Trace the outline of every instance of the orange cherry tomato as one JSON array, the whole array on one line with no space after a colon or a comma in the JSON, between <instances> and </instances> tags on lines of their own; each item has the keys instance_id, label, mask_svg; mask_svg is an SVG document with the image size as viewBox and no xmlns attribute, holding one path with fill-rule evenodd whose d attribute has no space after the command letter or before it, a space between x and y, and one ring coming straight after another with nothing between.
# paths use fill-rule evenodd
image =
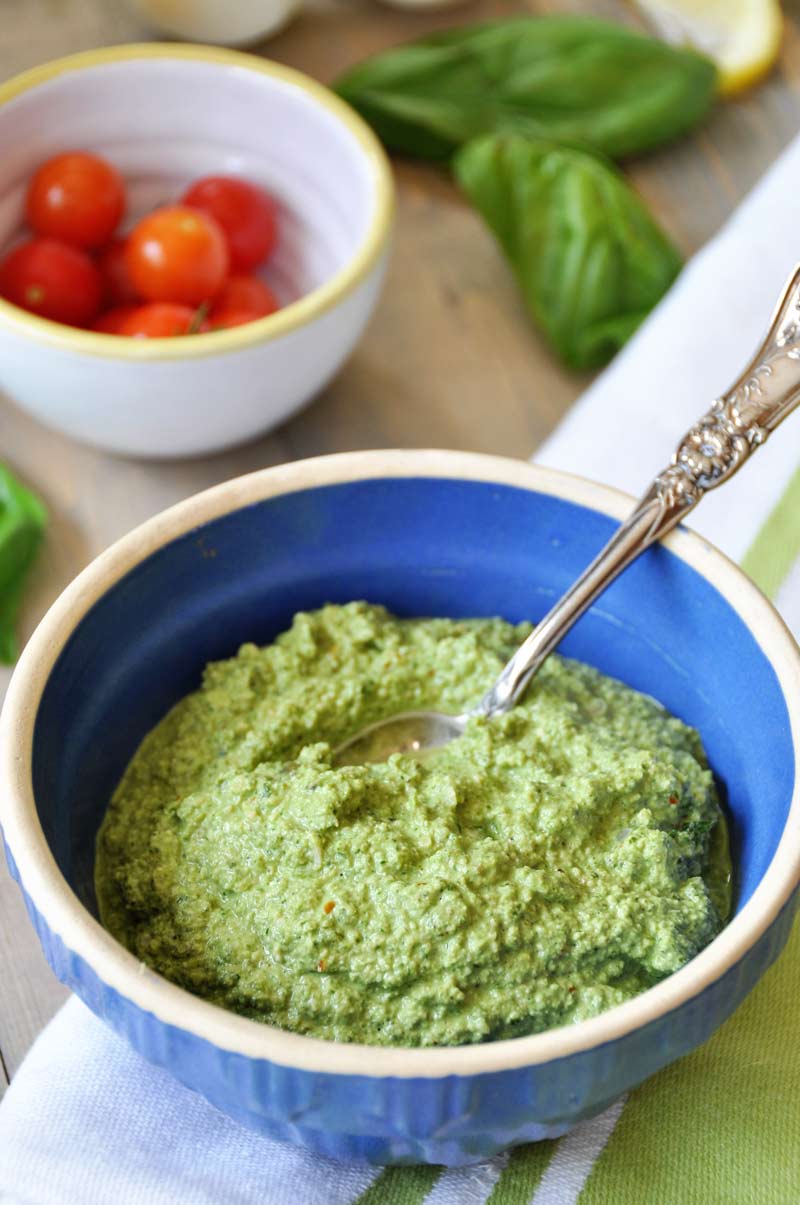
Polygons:
<instances>
[{"instance_id":1,"label":"orange cherry tomato","mask_svg":"<svg viewBox=\"0 0 800 1205\"><path fill-rule=\"evenodd\" d=\"M26 197L25 214L28 224L39 235L59 239L83 248L99 247L110 238L122 217L125 207L125 191L123 179L117 170L103 159L85 152L76 151L58 155L48 160L36 171L31 179Z\"/></svg>"},{"instance_id":2,"label":"orange cherry tomato","mask_svg":"<svg viewBox=\"0 0 800 1205\"><path fill-rule=\"evenodd\" d=\"M205 213L183 206L167 206L157 210L140 221L129 236L125 254L125 263L134 288L145 300L171 302L197 306L213 299L220 289L228 270L228 253L224 235L215 221Z\"/></svg>"},{"instance_id":3,"label":"orange cherry tomato","mask_svg":"<svg viewBox=\"0 0 800 1205\"><path fill-rule=\"evenodd\" d=\"M129 276L126 260L126 239L114 238L99 254L96 262L102 279L104 300L107 305L116 307L141 301Z\"/></svg>"},{"instance_id":4,"label":"orange cherry tomato","mask_svg":"<svg viewBox=\"0 0 800 1205\"><path fill-rule=\"evenodd\" d=\"M267 316L280 308L279 302L270 288L255 276L245 274L231 275L224 283L216 298L210 316L212 326L218 313L225 311L250 311L254 318Z\"/></svg>"},{"instance_id":5,"label":"orange cherry tomato","mask_svg":"<svg viewBox=\"0 0 800 1205\"><path fill-rule=\"evenodd\" d=\"M99 272L85 252L73 246L50 239L34 238L15 247L0 263L0 295L10 302L44 318L76 326L88 325L97 315L101 302L101 282Z\"/></svg>"},{"instance_id":6,"label":"orange cherry tomato","mask_svg":"<svg viewBox=\"0 0 800 1205\"><path fill-rule=\"evenodd\" d=\"M181 304L163 303L151 303L135 307L120 321L118 330L113 333L140 338L152 338L182 336L206 332L209 328L207 321L199 316L197 310Z\"/></svg>"},{"instance_id":7,"label":"orange cherry tomato","mask_svg":"<svg viewBox=\"0 0 800 1205\"><path fill-rule=\"evenodd\" d=\"M223 230L228 244L231 266L234 271L247 271L264 262L274 249L277 234L276 230L277 206L272 197L259 187L237 178L217 176L203 178L192 184L182 198L183 204L202 210L212 216Z\"/></svg>"},{"instance_id":8,"label":"orange cherry tomato","mask_svg":"<svg viewBox=\"0 0 800 1205\"><path fill-rule=\"evenodd\" d=\"M97 332L116 335L123 334L123 325L138 307L131 304L114 307L101 314L92 325L92 329Z\"/></svg>"}]
</instances>

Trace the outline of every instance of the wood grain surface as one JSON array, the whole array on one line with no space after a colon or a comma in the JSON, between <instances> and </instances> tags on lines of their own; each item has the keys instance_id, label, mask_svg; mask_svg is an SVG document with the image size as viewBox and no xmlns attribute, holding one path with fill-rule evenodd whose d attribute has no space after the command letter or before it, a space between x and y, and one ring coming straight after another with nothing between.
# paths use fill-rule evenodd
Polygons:
<instances>
[{"instance_id":1,"label":"wood grain surface","mask_svg":"<svg viewBox=\"0 0 800 1205\"><path fill-rule=\"evenodd\" d=\"M530 326L507 269L489 235L440 169L405 162L395 164L399 204L393 263L382 299L362 343L334 383L307 409L276 432L242 449L202 460L160 463L114 458L76 444L40 426L0 397L0 457L44 495L53 520L26 599L21 634L28 634L59 591L94 556L128 529L175 501L226 478L286 460L344 450L397 446L436 446L528 457L590 380L563 370ZM786 4L786 33L780 65L767 81L744 99L718 106L704 126L684 142L628 165L628 175L687 256L709 239L800 126L800 2ZM327 81L362 55L446 25L519 12L590 12L636 25L636 14L620 0L594 2L479 0L442 13L414 13L391 9L373 0L315 0L287 31L255 50ZM0 0L0 78L75 50L151 37L122 4L107 0ZM16 888L3 866L0 872L0 1083L13 1076L33 1038L67 994L45 965ZM0 698L9 677L0 669Z\"/></svg>"}]
</instances>

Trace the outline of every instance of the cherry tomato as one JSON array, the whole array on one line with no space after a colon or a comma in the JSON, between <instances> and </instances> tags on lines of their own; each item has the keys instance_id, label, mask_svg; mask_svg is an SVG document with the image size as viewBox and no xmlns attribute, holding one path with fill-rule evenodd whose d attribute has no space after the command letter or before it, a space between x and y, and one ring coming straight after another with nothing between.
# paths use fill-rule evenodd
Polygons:
<instances>
[{"instance_id":1,"label":"cherry tomato","mask_svg":"<svg viewBox=\"0 0 800 1205\"><path fill-rule=\"evenodd\" d=\"M255 310L231 308L214 309L209 318L211 330L222 330L256 321L264 315Z\"/></svg>"},{"instance_id":2,"label":"cherry tomato","mask_svg":"<svg viewBox=\"0 0 800 1205\"><path fill-rule=\"evenodd\" d=\"M123 318L116 333L141 338L172 337L207 332L209 328L207 321L199 317L197 310L181 304L160 302L147 304L135 307Z\"/></svg>"},{"instance_id":3,"label":"cherry tomato","mask_svg":"<svg viewBox=\"0 0 800 1205\"><path fill-rule=\"evenodd\" d=\"M224 236L216 222L205 213L182 206L168 206L157 210L140 221L129 236L125 259L133 287L146 300L173 302L196 306L212 299L219 290L228 271L228 254Z\"/></svg>"},{"instance_id":4,"label":"cherry tomato","mask_svg":"<svg viewBox=\"0 0 800 1205\"><path fill-rule=\"evenodd\" d=\"M99 272L86 253L73 246L50 239L33 238L16 247L0 262L0 294L7 300L31 312L52 320L77 326L88 325L97 315L101 301L101 282Z\"/></svg>"},{"instance_id":5,"label":"cherry tomato","mask_svg":"<svg viewBox=\"0 0 800 1205\"><path fill-rule=\"evenodd\" d=\"M237 178L219 176L204 178L193 183L183 196L183 204L205 211L216 220L224 232L229 248L231 267L234 271L247 271L264 262L275 247L277 207L272 197L258 187Z\"/></svg>"},{"instance_id":6,"label":"cherry tomato","mask_svg":"<svg viewBox=\"0 0 800 1205\"><path fill-rule=\"evenodd\" d=\"M229 276L216 297L210 316L213 325L218 313L224 311L250 311L253 318L264 317L280 309L279 302L268 286L255 276L243 274Z\"/></svg>"},{"instance_id":7,"label":"cherry tomato","mask_svg":"<svg viewBox=\"0 0 800 1205\"><path fill-rule=\"evenodd\" d=\"M93 330L100 333L113 334L120 334L124 333L122 329L123 325L139 306L130 305L121 305L106 311L97 318L92 325Z\"/></svg>"},{"instance_id":8,"label":"cherry tomato","mask_svg":"<svg viewBox=\"0 0 800 1205\"><path fill-rule=\"evenodd\" d=\"M129 275L126 260L126 240L122 238L114 238L99 254L97 264L102 278L104 299L106 305L119 306L140 301Z\"/></svg>"},{"instance_id":9,"label":"cherry tomato","mask_svg":"<svg viewBox=\"0 0 800 1205\"><path fill-rule=\"evenodd\" d=\"M27 222L37 234L62 240L84 248L99 247L108 240L118 225L125 208L124 182L118 171L104 160L85 152L70 152L52 157L35 172L28 187L25 212Z\"/></svg>"}]
</instances>

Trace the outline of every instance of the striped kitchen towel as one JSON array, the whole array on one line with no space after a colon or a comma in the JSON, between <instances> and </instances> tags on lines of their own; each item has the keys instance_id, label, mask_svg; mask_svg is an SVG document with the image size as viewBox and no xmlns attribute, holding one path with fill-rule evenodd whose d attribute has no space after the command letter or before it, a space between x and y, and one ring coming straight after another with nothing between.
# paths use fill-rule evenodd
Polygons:
<instances>
[{"instance_id":1,"label":"striped kitchen towel","mask_svg":"<svg viewBox=\"0 0 800 1205\"><path fill-rule=\"evenodd\" d=\"M470 1169L409 1168L377 1169L336 1164L250 1134L134 1054L73 999L41 1035L0 1106L0 1200L11 1205L182 1205L340 1205L528 1205L571 1205L717 1205L796 1205L800 1192L800 928L785 954L731 1020L702 1049L666 1069L600 1116L558 1141L529 1145ZM730 381L752 349L799 252L800 139L790 148L715 240L694 260L633 342L578 403L536 459L637 492L665 464L678 437ZM697 510L696 527L743 564L800 631L800 415L789 420L735 481Z\"/></svg>"}]
</instances>

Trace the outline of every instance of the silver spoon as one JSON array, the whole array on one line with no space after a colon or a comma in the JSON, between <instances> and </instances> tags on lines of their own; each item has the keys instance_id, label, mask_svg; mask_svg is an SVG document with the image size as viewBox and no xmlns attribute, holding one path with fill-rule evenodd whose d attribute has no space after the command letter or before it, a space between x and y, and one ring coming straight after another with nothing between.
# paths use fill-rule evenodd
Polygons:
<instances>
[{"instance_id":1,"label":"silver spoon","mask_svg":"<svg viewBox=\"0 0 800 1205\"><path fill-rule=\"evenodd\" d=\"M334 750L334 761L340 765L382 761L395 751L420 756L461 736L470 719L479 716L490 718L508 711L519 700L534 674L578 619L632 561L681 521L698 503L705 493L730 479L800 401L800 266L797 267L783 292L763 342L737 381L685 435L666 469L657 475L630 515L588 567L536 627L505 666L494 684L471 710L457 716L431 711L404 712L366 727Z\"/></svg>"}]
</instances>

